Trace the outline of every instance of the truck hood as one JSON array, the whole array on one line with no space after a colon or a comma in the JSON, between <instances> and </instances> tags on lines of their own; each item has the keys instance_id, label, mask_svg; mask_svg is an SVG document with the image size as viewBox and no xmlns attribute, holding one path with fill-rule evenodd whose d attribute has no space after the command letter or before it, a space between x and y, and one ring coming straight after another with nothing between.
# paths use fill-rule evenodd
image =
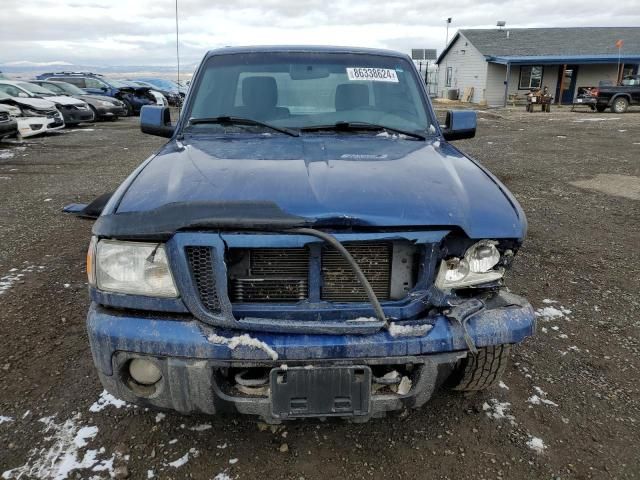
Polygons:
<instances>
[{"instance_id":1,"label":"truck hood","mask_svg":"<svg viewBox=\"0 0 640 480\"><path fill-rule=\"evenodd\" d=\"M288 214L336 225L354 225L378 227L460 227L472 238L525 238L526 220L519 205L505 187L481 166L445 142L437 140L423 142L378 135L325 135L293 137L265 134L261 136L190 138L181 143L172 141L131 178L121 197L111 204L118 205L116 213L146 212L171 204L189 202L272 202Z\"/></svg>"}]
</instances>

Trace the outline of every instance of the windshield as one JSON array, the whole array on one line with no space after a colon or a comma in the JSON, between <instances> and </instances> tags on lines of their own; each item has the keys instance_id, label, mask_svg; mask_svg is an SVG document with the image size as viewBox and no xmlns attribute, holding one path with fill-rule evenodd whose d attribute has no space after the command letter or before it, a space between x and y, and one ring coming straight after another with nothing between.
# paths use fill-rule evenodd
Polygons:
<instances>
[{"instance_id":1,"label":"windshield","mask_svg":"<svg viewBox=\"0 0 640 480\"><path fill-rule=\"evenodd\" d=\"M34 94L39 95L51 96L56 94L54 92L38 85L26 82L15 82L18 86Z\"/></svg>"},{"instance_id":2,"label":"windshield","mask_svg":"<svg viewBox=\"0 0 640 480\"><path fill-rule=\"evenodd\" d=\"M52 88L54 86L59 89L70 95L86 95L86 92L76 86L69 83L63 82L58 82L60 83L51 84Z\"/></svg>"},{"instance_id":3,"label":"windshield","mask_svg":"<svg viewBox=\"0 0 640 480\"><path fill-rule=\"evenodd\" d=\"M145 83L157 86L157 87L165 89L169 91L178 89L177 88L177 86L170 81L162 79L144 79L140 80L144 83Z\"/></svg>"},{"instance_id":4,"label":"windshield","mask_svg":"<svg viewBox=\"0 0 640 480\"><path fill-rule=\"evenodd\" d=\"M130 82L125 81L121 80L109 80L109 82L113 87L120 88L130 87L132 86ZM132 85L136 87L138 86L136 85Z\"/></svg>"},{"instance_id":5,"label":"windshield","mask_svg":"<svg viewBox=\"0 0 640 480\"><path fill-rule=\"evenodd\" d=\"M379 55L339 53L255 53L222 55L211 57L207 62L195 88L196 93L188 118L240 117L261 121L276 126L296 129L347 122L351 124L368 123L411 132L430 132L433 122L429 115L422 90L412 65L403 58ZM221 125L199 124L188 128L195 129L221 129Z\"/></svg>"}]
</instances>

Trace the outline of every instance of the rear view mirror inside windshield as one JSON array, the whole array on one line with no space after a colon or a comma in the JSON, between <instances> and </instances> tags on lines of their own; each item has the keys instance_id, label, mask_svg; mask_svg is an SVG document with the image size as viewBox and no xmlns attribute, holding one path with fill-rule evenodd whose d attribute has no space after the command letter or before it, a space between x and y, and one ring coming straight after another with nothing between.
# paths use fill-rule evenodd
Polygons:
<instances>
[{"instance_id":1,"label":"rear view mirror inside windshield","mask_svg":"<svg viewBox=\"0 0 640 480\"><path fill-rule=\"evenodd\" d=\"M316 79L329 77L330 73L329 69L327 67L315 65L295 64L290 65L290 76L292 80L297 80Z\"/></svg>"}]
</instances>

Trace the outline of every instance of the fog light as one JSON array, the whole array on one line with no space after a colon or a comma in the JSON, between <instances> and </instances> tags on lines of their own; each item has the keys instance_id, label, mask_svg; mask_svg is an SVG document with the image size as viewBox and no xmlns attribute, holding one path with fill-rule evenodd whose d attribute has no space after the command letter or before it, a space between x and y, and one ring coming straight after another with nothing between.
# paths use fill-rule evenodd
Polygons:
<instances>
[{"instance_id":1,"label":"fog light","mask_svg":"<svg viewBox=\"0 0 640 480\"><path fill-rule=\"evenodd\" d=\"M154 362L144 359L137 358L131 361L129 365L129 373L134 381L142 385L152 385L158 382L163 377L160 369Z\"/></svg>"}]
</instances>

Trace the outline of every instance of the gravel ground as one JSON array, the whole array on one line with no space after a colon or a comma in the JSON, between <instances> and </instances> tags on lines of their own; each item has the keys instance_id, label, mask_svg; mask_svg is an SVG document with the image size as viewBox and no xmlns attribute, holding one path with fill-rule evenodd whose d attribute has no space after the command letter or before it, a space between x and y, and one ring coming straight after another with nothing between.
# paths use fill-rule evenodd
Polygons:
<instances>
[{"instance_id":1,"label":"gravel ground","mask_svg":"<svg viewBox=\"0 0 640 480\"><path fill-rule=\"evenodd\" d=\"M0 458L1 478L196 478L201 479L258 478L308 479L343 478L634 478L640 475L639 312L640 260L640 112L620 115L556 111L548 114L495 110L481 112L477 138L456 144L483 162L506 183L522 204L529 218L529 236L507 281L513 291L527 296L540 313L537 336L514 349L502 387L468 397L441 391L425 408L358 425L344 422L299 422L272 429L249 418L183 416L131 407L104 396L92 364L84 324L88 301L83 262L92 223L60 214L63 204L88 200L117 186L135 166L162 144L163 140L138 133L136 119L90 125L20 144L0 144Z\"/></svg>"}]
</instances>

